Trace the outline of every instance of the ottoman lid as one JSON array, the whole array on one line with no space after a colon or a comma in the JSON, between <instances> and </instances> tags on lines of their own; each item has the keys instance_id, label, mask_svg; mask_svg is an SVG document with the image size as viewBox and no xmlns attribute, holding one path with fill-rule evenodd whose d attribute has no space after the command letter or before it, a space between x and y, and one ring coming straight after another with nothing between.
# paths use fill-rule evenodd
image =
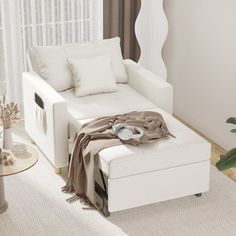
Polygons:
<instances>
[{"instance_id":1,"label":"ottoman lid","mask_svg":"<svg viewBox=\"0 0 236 236\"><path fill-rule=\"evenodd\" d=\"M211 145L204 139L196 133L184 125L172 116L158 108L153 110L161 113L163 116L171 133L177 137L174 138L158 140L154 143L139 145L141 146L124 145L112 147L102 150L99 154L99 165L101 170L110 178L116 178L139 174L147 172L170 168L209 160L211 153Z\"/></svg>"}]
</instances>

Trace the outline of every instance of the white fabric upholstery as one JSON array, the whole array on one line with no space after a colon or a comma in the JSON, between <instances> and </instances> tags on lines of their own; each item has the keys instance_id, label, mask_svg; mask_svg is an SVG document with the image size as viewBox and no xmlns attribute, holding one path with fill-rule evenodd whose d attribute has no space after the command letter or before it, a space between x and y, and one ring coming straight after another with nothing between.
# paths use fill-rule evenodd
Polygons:
<instances>
[{"instance_id":1,"label":"white fabric upholstery","mask_svg":"<svg viewBox=\"0 0 236 236\"><path fill-rule=\"evenodd\" d=\"M135 110L150 110L155 109L162 113L171 132L176 135L176 139L164 140L151 144L141 146L139 148L131 146L124 146L109 148L100 152L100 165L103 171L111 178L135 174L155 170L204 161L209 159L210 148L206 142L192 131L183 125L166 112L171 112L172 108L172 91L172 86L152 74L151 75L135 63L128 61L129 84L118 84L118 91L114 93L100 94L76 98L74 95L73 89L58 93L51 88L45 81L35 74L27 73L23 75L26 129L30 135L36 142L55 166L60 167L67 164L68 160L67 151L67 125L71 124L71 130L77 131L81 128L81 124L89 119L96 118L102 116L113 115L127 112ZM34 123L34 102L33 100L34 92L38 93L45 103L45 107L48 125L47 135L41 134ZM159 103L162 108L156 107Z\"/></svg>"},{"instance_id":2,"label":"white fabric upholstery","mask_svg":"<svg viewBox=\"0 0 236 236\"><path fill-rule=\"evenodd\" d=\"M63 47L59 46L41 46L30 49L29 52L30 61L34 71L38 73L42 78L46 80L48 84L52 86L56 91L61 91L72 88L74 86L68 66L66 55L65 55Z\"/></svg>"},{"instance_id":3,"label":"white fabric upholstery","mask_svg":"<svg viewBox=\"0 0 236 236\"><path fill-rule=\"evenodd\" d=\"M60 93L68 103L68 109L71 119L70 136L72 137L81 127L85 123L96 117L118 114L136 110L153 110L161 113L165 120L169 129L177 137L166 140L162 140L150 144L146 144L138 147L129 145L125 145L108 148L100 152L99 157L100 169L110 178L116 178L148 172L163 169L185 165L203 161L209 160L210 156L210 145L201 137L178 121L171 115L159 108L153 103L142 95L136 92L131 86L124 84L119 84L119 90L115 93L94 95L81 98L75 98L72 90L63 92Z\"/></svg>"},{"instance_id":4,"label":"white fabric upholstery","mask_svg":"<svg viewBox=\"0 0 236 236\"><path fill-rule=\"evenodd\" d=\"M73 89L62 92L60 94L67 102L67 107L70 118L70 124L73 124L75 127L80 128L78 120L82 119L86 119L99 117L103 116L114 115L128 112L136 110L144 110L154 108L157 106L146 98L137 92L131 87L127 84L117 84L118 90L117 92L113 93L96 94L88 96L75 98Z\"/></svg>"},{"instance_id":5,"label":"white fabric upholstery","mask_svg":"<svg viewBox=\"0 0 236 236\"><path fill-rule=\"evenodd\" d=\"M75 96L79 97L80 96L85 96L93 94L106 93L113 92L117 91L116 80L113 73L111 63L111 56L108 54L91 58L75 59L68 59L69 68L70 68L74 83L75 87Z\"/></svg>"},{"instance_id":6,"label":"white fabric upholstery","mask_svg":"<svg viewBox=\"0 0 236 236\"><path fill-rule=\"evenodd\" d=\"M68 166L68 127L70 132L69 137L73 137L74 133L80 130L83 123L98 117L118 114L136 110L154 110L162 114L171 133L177 137L166 140L161 140L137 147L130 145L123 145L112 147L102 150L99 154L99 167L108 177L107 183L108 205L108 210L112 212L194 194L209 191L210 145L198 135L171 116L173 109L173 90L172 86L157 76L130 60L125 60L124 64L120 61L120 57L112 56L112 60L121 62L120 68L112 68L122 74L128 72L128 84L118 84L118 92L99 94L82 97L75 97L73 89L58 93L49 85L50 81L45 82L41 77L31 73L24 73L23 78L25 121L25 126L27 131L55 167ZM110 51L114 50L114 55L118 55L118 47L108 46L106 42L100 42L98 46L90 47L91 43L87 43L82 46L78 45L79 50L75 50L75 45L66 46L66 53L69 58L86 58L106 54L106 50ZM36 125L34 93L38 94L44 102L48 130L45 132Z\"/></svg>"},{"instance_id":7,"label":"white fabric upholstery","mask_svg":"<svg viewBox=\"0 0 236 236\"><path fill-rule=\"evenodd\" d=\"M124 61L128 75L128 83L138 92L143 95L151 101L153 102L159 107L171 114L173 113L173 89L172 85L168 83L158 76L147 70L138 64L131 60L124 60Z\"/></svg>"},{"instance_id":8,"label":"white fabric upholstery","mask_svg":"<svg viewBox=\"0 0 236 236\"><path fill-rule=\"evenodd\" d=\"M69 90L59 93L67 102L67 106L69 118L69 136L73 139L75 134L81 127L79 120L83 120L112 115L120 114L136 110L136 111L140 111L154 108L157 106L142 95L138 93L131 87L127 84L117 84L118 89L117 92L113 93L96 94L88 96L76 98L74 95L74 89Z\"/></svg>"},{"instance_id":9,"label":"white fabric upholstery","mask_svg":"<svg viewBox=\"0 0 236 236\"><path fill-rule=\"evenodd\" d=\"M149 144L142 145L138 147L129 145L125 145L107 148L101 151L99 155L100 166L104 173L106 173L109 178L116 178L138 174L159 170L177 167L204 161L209 160L210 156L211 146L202 138L197 134L182 124L173 117L160 109L154 109L162 114L166 122L169 130L177 137L166 140L162 140Z\"/></svg>"},{"instance_id":10,"label":"white fabric upholstery","mask_svg":"<svg viewBox=\"0 0 236 236\"><path fill-rule=\"evenodd\" d=\"M129 84L118 84L118 92L107 94L100 94L77 98L74 97L73 89L58 93L49 85L48 81L44 81L40 76L35 73L24 73L23 76L24 101L25 117L25 126L28 133L34 140L55 167L60 167L67 166L68 162L68 144L67 139L69 131L76 131L72 128L80 129L80 124L77 119L83 119L128 112L134 110L145 110L155 108L160 101L163 109L169 112L169 108L172 107L172 101L168 96L172 97L171 93L172 89L171 85L158 79L154 83L155 77L150 80L148 79L147 75L139 74L135 77L132 71L137 66L127 68L131 78L129 78ZM34 94L35 92L39 94L45 104L46 117L48 129L47 128L47 135L39 130L35 122L35 111ZM142 85L144 91L140 92ZM131 82L136 80L137 78L137 83ZM158 96L156 95L156 91L158 91ZM151 102L150 97L153 98Z\"/></svg>"},{"instance_id":11,"label":"white fabric upholstery","mask_svg":"<svg viewBox=\"0 0 236 236\"><path fill-rule=\"evenodd\" d=\"M55 167L63 167L68 165L68 152L69 154L67 137L68 133L68 115L67 111L66 102L64 98L58 93L45 81L35 73L23 73L23 84L24 106L24 112L25 128L27 132L30 136L37 144L46 156ZM36 114L36 110L37 106L34 100L35 93L37 93L41 98L44 103L44 109L46 113L46 124L47 128L46 132L39 128L37 124Z\"/></svg>"},{"instance_id":12,"label":"white fabric upholstery","mask_svg":"<svg viewBox=\"0 0 236 236\"><path fill-rule=\"evenodd\" d=\"M32 65L34 71L36 72L50 84L56 91L63 91L69 89L73 87L73 81L69 70L68 65L67 59L71 58L78 59L85 58L89 58L109 54L111 57L112 64L112 68L117 82L124 83L128 80L126 69L123 62L120 45L120 40L117 36L117 38L110 39L92 42L88 42L76 44L67 44L60 46L42 46L31 48L29 51L30 64Z\"/></svg>"},{"instance_id":13,"label":"white fabric upholstery","mask_svg":"<svg viewBox=\"0 0 236 236\"><path fill-rule=\"evenodd\" d=\"M112 66L114 74L118 83L125 83L128 79L126 70L123 62L123 58L121 53L120 42L120 38L116 37L117 38L108 39L89 43L77 44L72 44L64 45L65 53L67 57L68 58L72 58L76 59L83 58L89 58L102 55L107 54L111 55L112 61Z\"/></svg>"},{"instance_id":14,"label":"white fabric upholstery","mask_svg":"<svg viewBox=\"0 0 236 236\"><path fill-rule=\"evenodd\" d=\"M112 147L102 150L99 154L99 164L102 171L110 178L116 178L138 174L181 166L200 162L210 160L211 145L193 131L181 123L171 115L159 108L147 109L161 113L166 122L171 133L177 137L166 140L161 140L152 143L139 146L125 145ZM77 130L85 123L92 119L82 119L77 121Z\"/></svg>"}]
</instances>

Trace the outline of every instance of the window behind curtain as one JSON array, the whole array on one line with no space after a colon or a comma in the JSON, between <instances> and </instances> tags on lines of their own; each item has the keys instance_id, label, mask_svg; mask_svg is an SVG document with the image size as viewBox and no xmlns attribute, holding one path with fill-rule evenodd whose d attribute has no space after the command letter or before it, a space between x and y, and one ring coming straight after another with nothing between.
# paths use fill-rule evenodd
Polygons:
<instances>
[{"instance_id":1,"label":"window behind curtain","mask_svg":"<svg viewBox=\"0 0 236 236\"><path fill-rule=\"evenodd\" d=\"M94 40L95 37L93 27L94 29L94 17L95 19L94 4L95 0L20 0L21 35L22 39L22 49L24 60L23 68L26 70L26 64L25 55L28 48L37 45L51 45L87 41Z\"/></svg>"},{"instance_id":2,"label":"window behind curtain","mask_svg":"<svg viewBox=\"0 0 236 236\"><path fill-rule=\"evenodd\" d=\"M57 45L61 44L97 40L101 38L102 32L102 0L0 0L4 5L4 15L6 23L2 28L0 24L0 48L2 53L2 48L6 49L7 63L1 63L0 68L1 81L6 77L7 77L8 97L13 100L21 102L22 98L21 85L21 73L28 70L26 58L28 48L35 46ZM4 26L7 40L5 44L3 44L2 33ZM1 52L0 58L1 62L5 59ZM6 73L3 71L8 71L7 76L2 76ZM12 67L15 70L12 72Z\"/></svg>"}]
</instances>

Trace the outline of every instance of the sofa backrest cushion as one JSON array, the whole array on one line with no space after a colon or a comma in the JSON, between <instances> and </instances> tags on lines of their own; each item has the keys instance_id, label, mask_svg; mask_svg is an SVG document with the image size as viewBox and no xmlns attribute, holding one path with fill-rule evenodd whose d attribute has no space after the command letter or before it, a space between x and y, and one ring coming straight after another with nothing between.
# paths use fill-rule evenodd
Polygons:
<instances>
[{"instance_id":1,"label":"sofa backrest cushion","mask_svg":"<svg viewBox=\"0 0 236 236\"><path fill-rule=\"evenodd\" d=\"M128 79L128 78L125 66L124 67L123 59L120 46L120 39L121 38L117 37L116 38L108 39L103 40L94 42L95 43L73 44L69 44L64 46L65 50L65 54L66 54L68 58L80 59L81 58L89 58L103 55L107 54L111 55L111 60L113 72L118 83L126 83Z\"/></svg>"},{"instance_id":2,"label":"sofa backrest cushion","mask_svg":"<svg viewBox=\"0 0 236 236\"><path fill-rule=\"evenodd\" d=\"M71 58L77 59L86 58L90 58L107 54L111 56L112 69L117 82L120 83L125 83L128 79L126 70L123 61L120 45L120 40L117 36L117 38L109 39L93 42L88 42L76 44L67 44L59 46L42 46L36 47L29 49L29 55L33 70L39 74L43 78L57 91L63 91L74 87L73 79L68 66L68 59Z\"/></svg>"},{"instance_id":3,"label":"sofa backrest cushion","mask_svg":"<svg viewBox=\"0 0 236 236\"><path fill-rule=\"evenodd\" d=\"M42 78L46 80L48 84L49 84L57 91L61 91L69 89L73 87L73 82L68 66L66 55L65 55L63 47L59 46L45 46L47 47L39 46L41 47L36 47L29 50L29 55L31 63L32 66L34 71L38 73Z\"/></svg>"}]
</instances>

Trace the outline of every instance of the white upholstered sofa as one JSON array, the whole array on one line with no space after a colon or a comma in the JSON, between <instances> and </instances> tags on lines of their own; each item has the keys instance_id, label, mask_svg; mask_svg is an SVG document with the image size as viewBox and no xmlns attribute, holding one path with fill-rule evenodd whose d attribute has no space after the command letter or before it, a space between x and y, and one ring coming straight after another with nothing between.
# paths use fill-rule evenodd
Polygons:
<instances>
[{"instance_id":1,"label":"white upholstered sofa","mask_svg":"<svg viewBox=\"0 0 236 236\"><path fill-rule=\"evenodd\" d=\"M80 97L75 97L73 88L61 91L59 78L63 75L67 62L66 57L89 57L113 50L112 57L121 58L120 50L117 46L118 38L97 43L85 43L83 48L79 45L69 45L39 48L30 53L32 71L23 74L24 107L25 113L25 127L28 133L56 169L68 166L69 154L69 138L73 138L75 132L79 131L82 124L91 119L103 116L118 114L136 110L152 110L160 112L163 116L171 133L177 137L166 140L162 140L149 144L138 146L125 145L108 148L99 153L99 168L106 177L107 181L107 191L97 189L106 204L104 213L112 212L144 205L208 191L209 187L210 155L210 144L194 132L182 124L172 116L173 108L173 89L171 85L159 77L130 60L122 60L127 78L127 83L117 83L118 91L110 93L103 93ZM51 66L58 74L56 80L52 81L42 78ZM64 60L57 61L63 51ZM49 66L39 71L43 63ZM36 64L34 57L41 56ZM113 46L109 47L109 43L116 44L114 51ZM40 114L38 108L40 104L42 110ZM104 48L99 52L98 47ZM86 50L91 50L87 55ZM55 71L49 71L52 75ZM35 104L39 100L39 104Z\"/></svg>"}]
</instances>

